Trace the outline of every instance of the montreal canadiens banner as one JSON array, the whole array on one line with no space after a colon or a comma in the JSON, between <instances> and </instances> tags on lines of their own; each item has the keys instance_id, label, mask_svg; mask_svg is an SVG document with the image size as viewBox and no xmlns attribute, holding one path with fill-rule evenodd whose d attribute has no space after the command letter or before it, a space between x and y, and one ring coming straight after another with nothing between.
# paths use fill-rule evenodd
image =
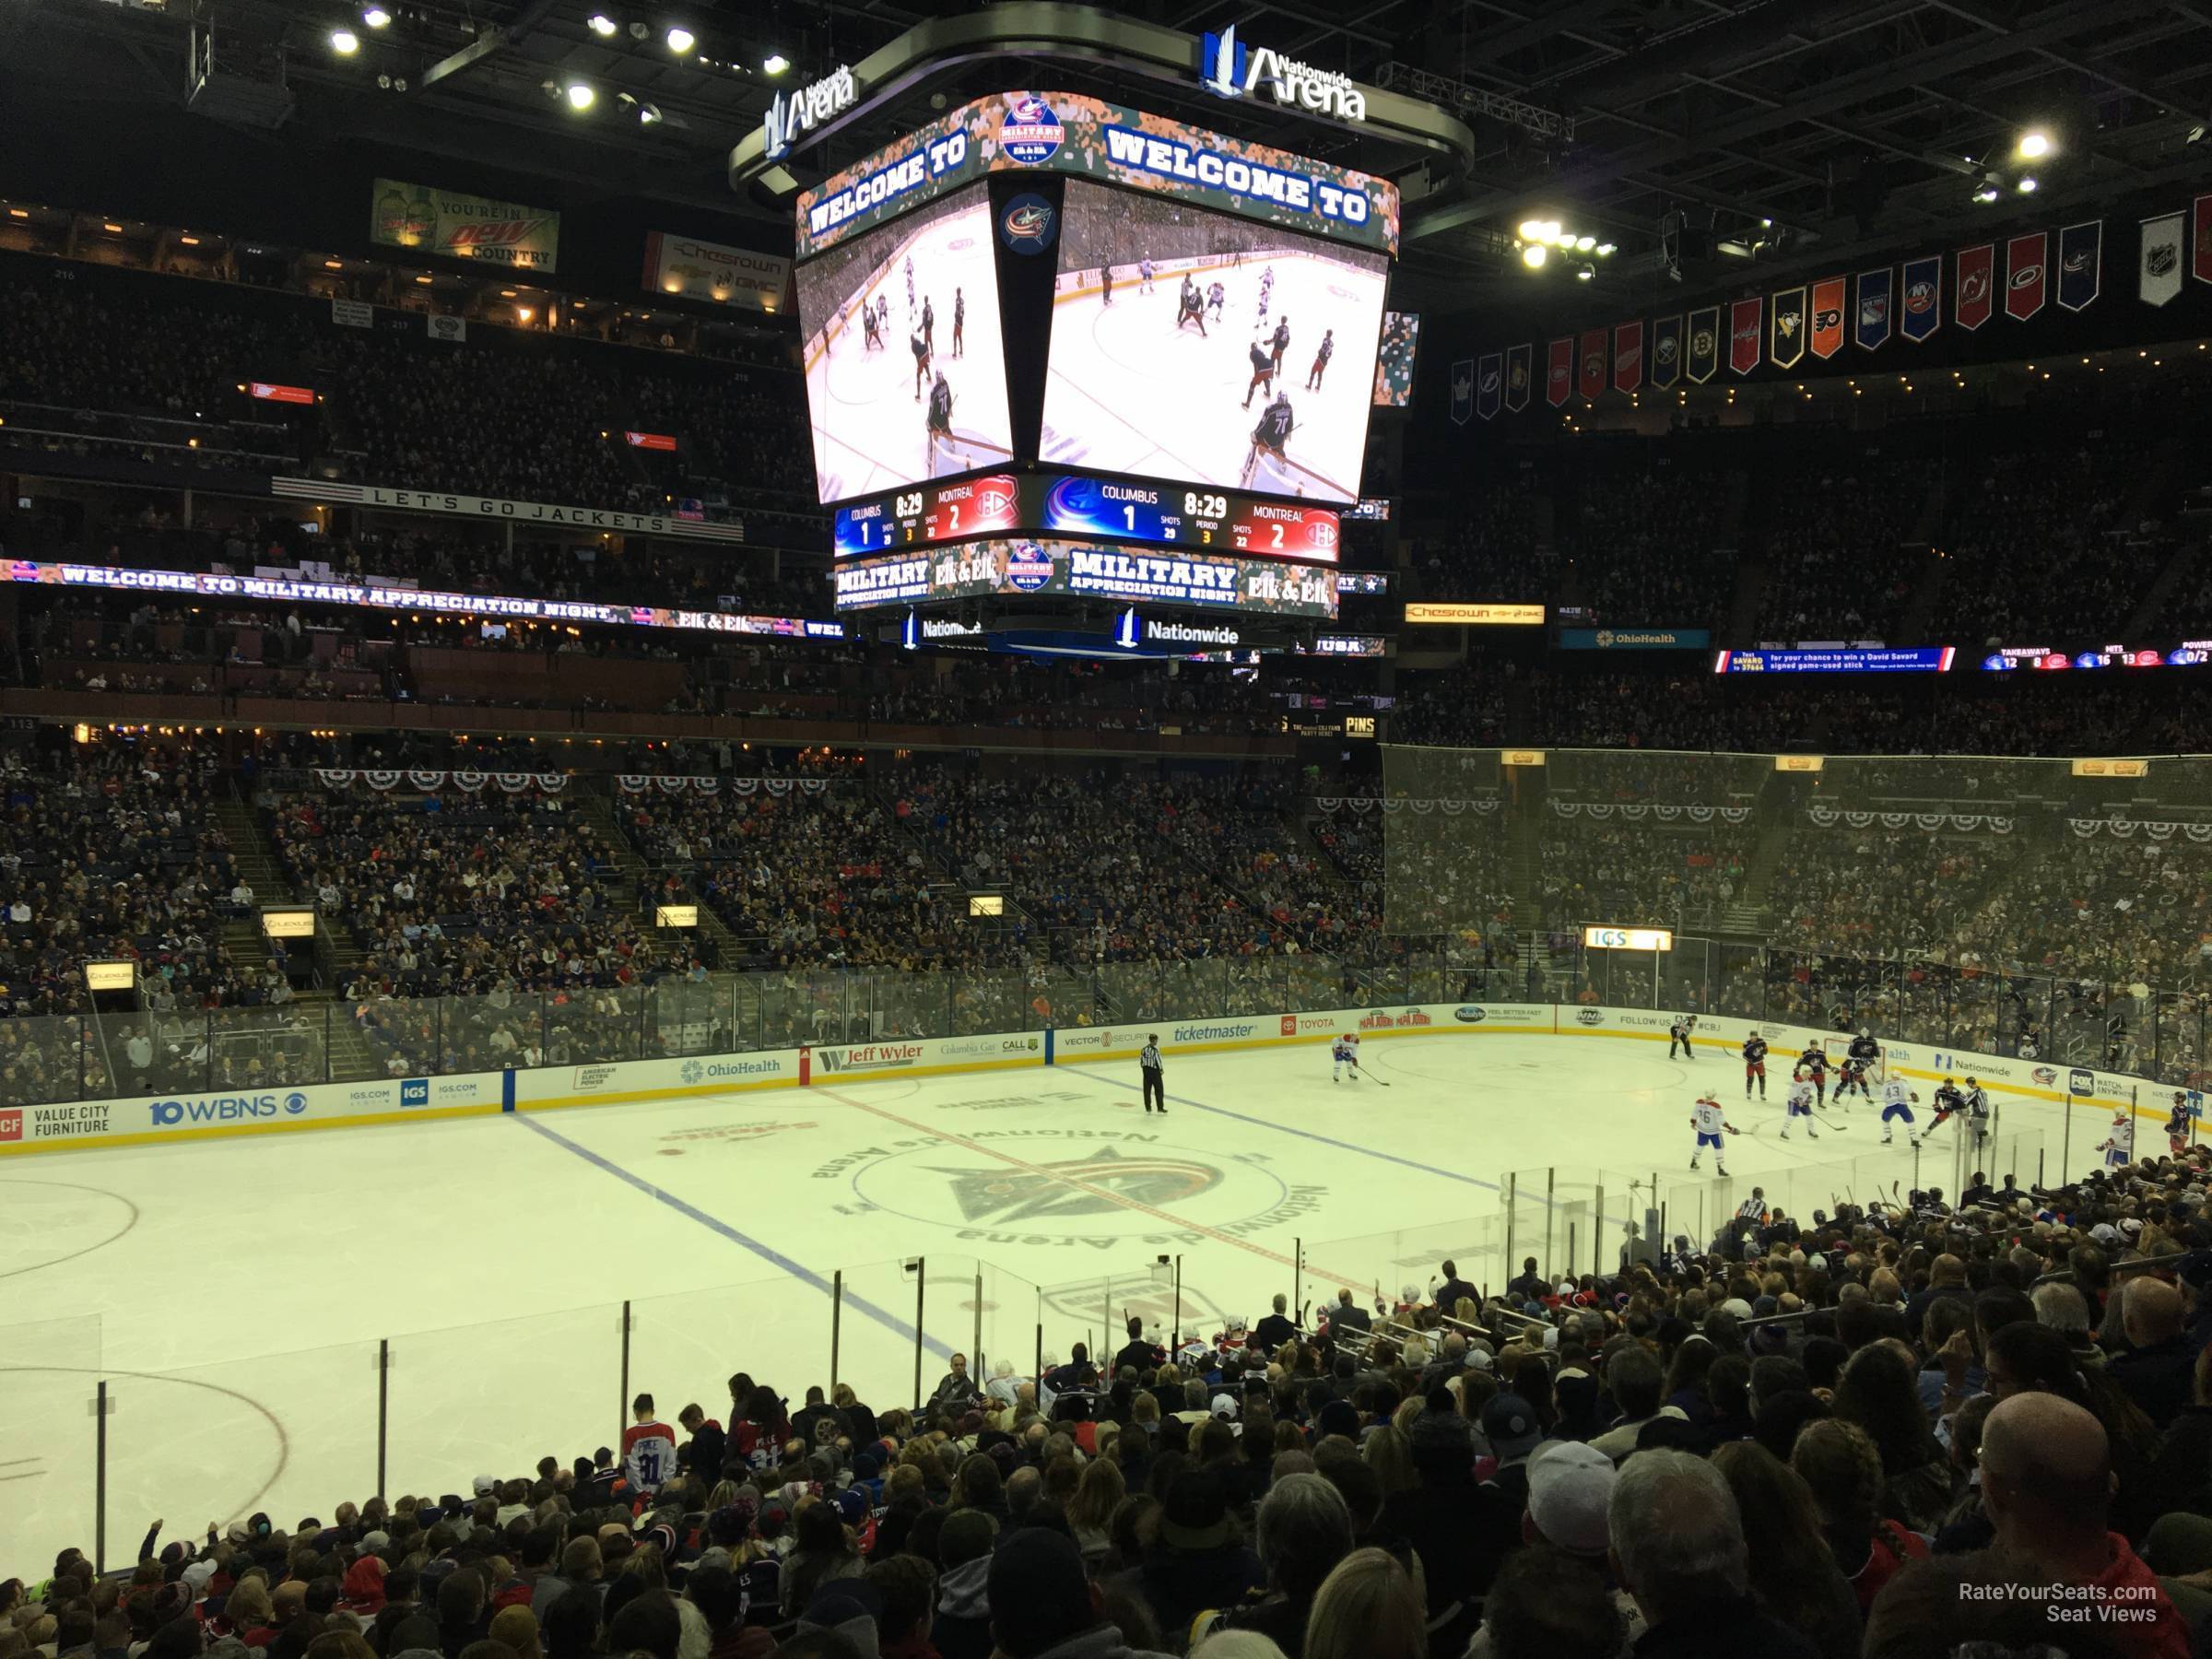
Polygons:
<instances>
[{"instance_id":1,"label":"montreal canadiens banner","mask_svg":"<svg viewBox=\"0 0 2212 1659\"><path fill-rule=\"evenodd\" d=\"M1761 324L1763 302L1759 297L1734 301L1730 308L1730 335L1729 356L1730 367L1736 375L1747 375L1759 365L1762 354Z\"/></svg>"},{"instance_id":2,"label":"montreal canadiens banner","mask_svg":"<svg viewBox=\"0 0 2212 1659\"><path fill-rule=\"evenodd\" d=\"M1846 293L1846 279L1841 276L1814 282L1811 291L1811 348L1815 357L1823 359L1832 358L1841 347L1843 341L1842 317Z\"/></svg>"},{"instance_id":3,"label":"montreal canadiens banner","mask_svg":"<svg viewBox=\"0 0 2212 1659\"><path fill-rule=\"evenodd\" d=\"M1575 341L1571 337L1552 339L1547 347L1547 401L1553 407L1564 406L1572 388Z\"/></svg>"}]
</instances>

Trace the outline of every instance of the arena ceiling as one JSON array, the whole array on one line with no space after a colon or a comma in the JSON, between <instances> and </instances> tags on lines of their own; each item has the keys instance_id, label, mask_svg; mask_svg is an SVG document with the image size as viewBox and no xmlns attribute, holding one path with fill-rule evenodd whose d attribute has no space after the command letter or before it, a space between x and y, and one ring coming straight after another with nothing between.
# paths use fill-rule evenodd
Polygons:
<instances>
[{"instance_id":1,"label":"arena ceiling","mask_svg":"<svg viewBox=\"0 0 2212 1659\"><path fill-rule=\"evenodd\" d=\"M2212 171L2212 0L2063 0L2035 6L1991 0L1210 0L1194 5L1148 0L1119 9L1191 33L1235 23L1245 38L1368 83L1455 100L1479 147L1466 178L1409 173L1405 268L1427 304L1439 309L1611 308L1672 279L1701 286L1780 279L1920 239L1947 241L1980 218L1994 231L2029 212L2046 224L2093 202L2104 213ZM778 221L724 182L729 147L756 128L773 91L861 59L918 23L975 7L882 0L381 0L391 22L365 28L362 6L330 0L31 0L0 9L0 62L92 100L183 99L193 25L211 28L218 61L249 76L278 65L290 97L286 124L756 218L762 246L775 245ZM1394 174L1419 166L1351 133L1156 81L1140 84L1146 108ZM952 70L797 160L825 171L1007 76L996 65ZM1512 238L1530 217L1556 218L1618 246L1587 282L1523 268ZM1053 68L1053 83L1135 98L1138 88L1095 65ZM1500 98L1562 119L1571 135L1495 113ZM2049 133L2053 152L2025 169L2013 151L2028 128ZM594 109L579 116L561 95L572 80L594 88ZM352 28L359 50L340 56L329 36ZM666 43L673 25L697 36L686 52ZM780 77L764 71L771 53L790 61ZM1994 173L1997 201L1975 202Z\"/></svg>"}]
</instances>

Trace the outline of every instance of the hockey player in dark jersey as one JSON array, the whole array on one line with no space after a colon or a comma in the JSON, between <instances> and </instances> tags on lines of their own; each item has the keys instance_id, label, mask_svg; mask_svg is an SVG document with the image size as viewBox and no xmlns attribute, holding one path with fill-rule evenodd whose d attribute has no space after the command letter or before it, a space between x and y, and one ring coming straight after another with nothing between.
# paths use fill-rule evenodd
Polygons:
<instances>
[{"instance_id":1,"label":"hockey player in dark jersey","mask_svg":"<svg viewBox=\"0 0 2212 1659\"><path fill-rule=\"evenodd\" d=\"M1829 1065L1825 1051L1819 1043L1814 1042L1806 1045L1795 1064L1795 1069L1802 1073L1814 1086L1819 1106L1825 1106Z\"/></svg>"},{"instance_id":2,"label":"hockey player in dark jersey","mask_svg":"<svg viewBox=\"0 0 2212 1659\"><path fill-rule=\"evenodd\" d=\"M1669 1061L1677 1057L1677 1048L1682 1058L1694 1061L1691 1041L1698 1021L1694 1015L1684 1015L1674 1019L1669 1028Z\"/></svg>"},{"instance_id":3,"label":"hockey player in dark jersey","mask_svg":"<svg viewBox=\"0 0 2212 1659\"><path fill-rule=\"evenodd\" d=\"M953 318L952 356L957 359L964 356L964 326L965 313L964 292L957 286Z\"/></svg>"},{"instance_id":4,"label":"hockey player in dark jersey","mask_svg":"<svg viewBox=\"0 0 2212 1659\"><path fill-rule=\"evenodd\" d=\"M1100 294L1102 306L1111 308L1112 302L1112 267L1110 264L1100 265Z\"/></svg>"},{"instance_id":5,"label":"hockey player in dark jersey","mask_svg":"<svg viewBox=\"0 0 2212 1659\"><path fill-rule=\"evenodd\" d=\"M1966 1097L1953 1079L1947 1076L1935 1091L1933 1100L1936 1109L1936 1115L1921 1137L1924 1142L1951 1117L1964 1110L1967 1104Z\"/></svg>"},{"instance_id":6,"label":"hockey player in dark jersey","mask_svg":"<svg viewBox=\"0 0 2212 1659\"><path fill-rule=\"evenodd\" d=\"M1270 353L1274 370L1279 373L1290 339L1288 322L1287 314L1279 320L1269 340Z\"/></svg>"},{"instance_id":7,"label":"hockey player in dark jersey","mask_svg":"<svg viewBox=\"0 0 2212 1659\"><path fill-rule=\"evenodd\" d=\"M1872 1039L1868 1029L1862 1028L1849 1045L1848 1055L1860 1059L1870 1066L1880 1059L1880 1045Z\"/></svg>"},{"instance_id":8,"label":"hockey player in dark jersey","mask_svg":"<svg viewBox=\"0 0 2212 1659\"><path fill-rule=\"evenodd\" d=\"M931 353L927 338L917 330L911 335L910 343L915 362L914 401L921 401L923 389L930 371Z\"/></svg>"},{"instance_id":9,"label":"hockey player in dark jersey","mask_svg":"<svg viewBox=\"0 0 2212 1659\"><path fill-rule=\"evenodd\" d=\"M1249 348L1249 359L1252 369L1252 374L1241 407L1249 410L1253 393L1272 389L1275 373L1275 364L1265 348L1255 341Z\"/></svg>"},{"instance_id":10,"label":"hockey player in dark jersey","mask_svg":"<svg viewBox=\"0 0 2212 1659\"><path fill-rule=\"evenodd\" d=\"M940 371L936 374L930 392L926 419L926 427L931 461L934 465L939 445L950 446L952 437L950 423L954 398L944 373Z\"/></svg>"},{"instance_id":11,"label":"hockey player in dark jersey","mask_svg":"<svg viewBox=\"0 0 2212 1659\"><path fill-rule=\"evenodd\" d=\"M1262 418L1252 433L1253 449L1247 460L1244 475L1249 479L1254 463L1261 453L1265 452L1279 462L1284 459L1284 447L1295 426L1294 415L1287 393L1277 391L1270 404L1264 409Z\"/></svg>"},{"instance_id":12,"label":"hockey player in dark jersey","mask_svg":"<svg viewBox=\"0 0 2212 1659\"><path fill-rule=\"evenodd\" d=\"M1769 1046L1759 1032L1755 1030L1747 1035L1741 1047L1746 1074L1745 1095L1747 1100L1750 1099L1753 1084L1756 1079L1760 1100L1766 1099L1766 1071L1765 1061Z\"/></svg>"},{"instance_id":13,"label":"hockey player in dark jersey","mask_svg":"<svg viewBox=\"0 0 2212 1659\"><path fill-rule=\"evenodd\" d=\"M1836 1099L1838 1105L1841 1107L1854 1089L1859 1096L1871 1103L1873 1100L1868 1075L1871 1063L1854 1055L1847 1055L1842 1064Z\"/></svg>"},{"instance_id":14,"label":"hockey player in dark jersey","mask_svg":"<svg viewBox=\"0 0 2212 1659\"><path fill-rule=\"evenodd\" d=\"M2175 1158L2184 1157L2189 1148L2192 1121L2187 1093L2178 1090L2172 1094L2170 1117L2165 1126L2171 1155Z\"/></svg>"},{"instance_id":15,"label":"hockey player in dark jersey","mask_svg":"<svg viewBox=\"0 0 2212 1659\"><path fill-rule=\"evenodd\" d=\"M872 305L863 304L862 314L864 328L864 349L880 350L884 348L879 320L876 311Z\"/></svg>"},{"instance_id":16,"label":"hockey player in dark jersey","mask_svg":"<svg viewBox=\"0 0 2212 1659\"><path fill-rule=\"evenodd\" d=\"M922 329L924 338L934 353L934 330L935 319L934 307L928 297L924 296L923 300L922 316Z\"/></svg>"},{"instance_id":17,"label":"hockey player in dark jersey","mask_svg":"<svg viewBox=\"0 0 2212 1659\"><path fill-rule=\"evenodd\" d=\"M1208 336L1204 313L1205 305L1203 298L1194 279L1186 276L1180 291L1177 326L1179 333L1185 322L1194 323L1203 337Z\"/></svg>"},{"instance_id":18,"label":"hockey player in dark jersey","mask_svg":"<svg viewBox=\"0 0 2212 1659\"><path fill-rule=\"evenodd\" d=\"M1323 379L1334 351L1333 329L1325 329L1324 338L1317 350L1306 386L1306 390L1316 391L1321 389Z\"/></svg>"}]
</instances>

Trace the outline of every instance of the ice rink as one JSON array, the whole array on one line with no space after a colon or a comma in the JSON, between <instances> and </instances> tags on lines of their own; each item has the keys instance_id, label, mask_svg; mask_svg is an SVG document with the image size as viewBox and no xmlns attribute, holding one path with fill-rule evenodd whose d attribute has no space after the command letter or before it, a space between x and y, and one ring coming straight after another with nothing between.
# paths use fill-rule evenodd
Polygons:
<instances>
[{"instance_id":1,"label":"ice rink","mask_svg":"<svg viewBox=\"0 0 2212 1659\"><path fill-rule=\"evenodd\" d=\"M867 347L857 304L849 301L806 364L807 397L823 500L841 500L1000 463L1011 453L1011 429L988 206L979 196L968 209L923 226L891 249L882 269L855 297L863 304L890 300L881 350ZM926 385L917 394L912 342L925 300L934 313L932 378L943 371L955 395L952 445L931 446L925 432ZM956 288L965 293L966 324L960 355L954 356L953 324ZM914 304L908 310L905 264L910 255L914 266Z\"/></svg>"},{"instance_id":2,"label":"ice rink","mask_svg":"<svg viewBox=\"0 0 2212 1659\"><path fill-rule=\"evenodd\" d=\"M840 1372L879 1407L910 1403L920 1329L926 1390L953 1348L1011 1357L1022 1371L1079 1339L1119 1346L1122 1311L1208 1336L1282 1293L1325 1304L1337 1288L1427 1284L1448 1253L1470 1280L1497 1286L1526 1253L1585 1267L1615 1254L1626 1218L1708 1234L1754 1183L1795 1214L1917 1182L1956 1191L1955 1124L1924 1152L1879 1147L1877 1112L1860 1104L1815 1142L1781 1140L1783 1084L1747 1108L1740 1063L1710 1045L1694 1065L1660 1059L1649 1043L1434 1032L1367 1041L1368 1081L1333 1085L1324 1045L1169 1056L1167 1116L1140 1113L1135 1065L1071 1065L307 1134L273 1134L15 1159L0 1167L1 1491L15 1535L41 1549L92 1540L97 1378L109 1378L107 1559L114 1565L158 1515L176 1530L266 1510L283 1525L374 1490L384 1393L386 1492L449 1490L614 1441L624 1398L620 1306L630 1301L629 1387L652 1391L669 1421L688 1400L726 1419L728 1373L747 1368L792 1394L830 1376L836 1276ZM2063 1108L1999 1094L1994 1175L2059 1171ZM1729 1183L1689 1176L1689 1102L1711 1087L1743 1133L1728 1142ZM2069 1163L2086 1171L2108 1116L2077 1110ZM1509 1267L1505 1189L1515 1192Z\"/></svg>"},{"instance_id":3,"label":"ice rink","mask_svg":"<svg viewBox=\"0 0 2212 1659\"><path fill-rule=\"evenodd\" d=\"M1176 321L1181 273L1162 270L1146 293L1133 267L1116 267L1111 306L1103 303L1094 275L1056 300L1041 449L1047 463L1346 501L1359 495L1381 322L1383 279L1298 252L1277 252L1193 272L1202 293L1217 280L1227 289L1222 316L1206 312L1206 336ZM1288 315L1292 336L1275 386L1289 394L1298 425L1286 447L1288 471L1268 464L1245 477L1253 429L1270 394L1253 393L1250 409L1242 407L1252 375L1247 350L1260 335L1259 273L1271 265L1276 274L1265 331ZM1335 331L1335 349L1319 392L1305 390L1318 343L1331 327Z\"/></svg>"}]
</instances>

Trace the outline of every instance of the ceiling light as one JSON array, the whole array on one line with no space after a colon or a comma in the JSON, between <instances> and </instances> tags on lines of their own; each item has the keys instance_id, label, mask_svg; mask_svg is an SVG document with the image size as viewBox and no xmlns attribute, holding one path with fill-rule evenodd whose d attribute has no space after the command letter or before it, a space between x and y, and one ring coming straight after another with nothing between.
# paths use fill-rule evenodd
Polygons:
<instances>
[{"instance_id":1,"label":"ceiling light","mask_svg":"<svg viewBox=\"0 0 2212 1659\"><path fill-rule=\"evenodd\" d=\"M1576 278L1580 281L1589 281L1594 278L1594 271L1593 266L1585 264L1576 269Z\"/></svg>"},{"instance_id":2,"label":"ceiling light","mask_svg":"<svg viewBox=\"0 0 2212 1659\"><path fill-rule=\"evenodd\" d=\"M1518 233L1524 241L1547 241L1556 228L1556 223L1533 218L1522 221L1518 227Z\"/></svg>"},{"instance_id":3,"label":"ceiling light","mask_svg":"<svg viewBox=\"0 0 2212 1659\"><path fill-rule=\"evenodd\" d=\"M581 81L571 81L565 87L563 95L571 108L579 112L591 108L595 100L595 90L587 83Z\"/></svg>"},{"instance_id":4,"label":"ceiling light","mask_svg":"<svg viewBox=\"0 0 2212 1659\"><path fill-rule=\"evenodd\" d=\"M2017 182L2016 189L2020 194L2032 194L2039 188L2039 181L2032 175L2025 175Z\"/></svg>"},{"instance_id":5,"label":"ceiling light","mask_svg":"<svg viewBox=\"0 0 2212 1659\"><path fill-rule=\"evenodd\" d=\"M188 246L200 246L200 238L188 234L181 234L179 240L182 244Z\"/></svg>"},{"instance_id":6,"label":"ceiling light","mask_svg":"<svg viewBox=\"0 0 2212 1659\"><path fill-rule=\"evenodd\" d=\"M695 43L696 38L692 31L680 26L668 28L665 38L667 47L673 52L679 53L689 52Z\"/></svg>"},{"instance_id":7,"label":"ceiling light","mask_svg":"<svg viewBox=\"0 0 2212 1659\"><path fill-rule=\"evenodd\" d=\"M120 224L112 222L103 222L103 229L112 234L122 234L123 228Z\"/></svg>"},{"instance_id":8,"label":"ceiling light","mask_svg":"<svg viewBox=\"0 0 2212 1659\"><path fill-rule=\"evenodd\" d=\"M29 216L28 210L18 207L11 207L7 209L9 217L19 219L27 219Z\"/></svg>"},{"instance_id":9,"label":"ceiling light","mask_svg":"<svg viewBox=\"0 0 2212 1659\"><path fill-rule=\"evenodd\" d=\"M1540 268L1546 262L1548 251L1544 243L1537 241L1524 247L1521 255L1524 265L1532 269Z\"/></svg>"},{"instance_id":10,"label":"ceiling light","mask_svg":"<svg viewBox=\"0 0 2212 1659\"><path fill-rule=\"evenodd\" d=\"M1601 256L1608 256L1616 251L1616 244L1608 241L1597 243L1594 251Z\"/></svg>"},{"instance_id":11,"label":"ceiling light","mask_svg":"<svg viewBox=\"0 0 2212 1659\"><path fill-rule=\"evenodd\" d=\"M2021 158L2030 159L2039 159L2050 153L2053 147L2048 132L2032 128L2022 133L2017 142L2016 152Z\"/></svg>"},{"instance_id":12,"label":"ceiling light","mask_svg":"<svg viewBox=\"0 0 2212 1659\"><path fill-rule=\"evenodd\" d=\"M343 265L341 261L334 259L326 259L324 263L324 268L332 270L343 270Z\"/></svg>"},{"instance_id":13,"label":"ceiling light","mask_svg":"<svg viewBox=\"0 0 2212 1659\"><path fill-rule=\"evenodd\" d=\"M516 313L520 321L524 324L528 324L533 319L534 313L532 308L525 306L519 306L516 310Z\"/></svg>"},{"instance_id":14,"label":"ceiling light","mask_svg":"<svg viewBox=\"0 0 2212 1659\"><path fill-rule=\"evenodd\" d=\"M329 43L332 49L340 55L350 55L358 51L359 44L359 37L352 29L340 28L333 30L329 38Z\"/></svg>"},{"instance_id":15,"label":"ceiling light","mask_svg":"<svg viewBox=\"0 0 2212 1659\"><path fill-rule=\"evenodd\" d=\"M1571 249L1575 245L1576 235L1571 229L1558 229L1549 240L1563 249Z\"/></svg>"},{"instance_id":16,"label":"ceiling light","mask_svg":"<svg viewBox=\"0 0 2212 1659\"><path fill-rule=\"evenodd\" d=\"M648 126L660 123L663 119L663 113L656 105L647 102L640 105L638 111L640 125Z\"/></svg>"},{"instance_id":17,"label":"ceiling light","mask_svg":"<svg viewBox=\"0 0 2212 1659\"><path fill-rule=\"evenodd\" d=\"M1583 252L1592 251L1595 245L1595 239L1588 235L1583 235L1577 238L1574 244L1577 251Z\"/></svg>"},{"instance_id":18,"label":"ceiling light","mask_svg":"<svg viewBox=\"0 0 2212 1659\"><path fill-rule=\"evenodd\" d=\"M418 274L413 278L418 285L430 285L433 280L432 276Z\"/></svg>"},{"instance_id":19,"label":"ceiling light","mask_svg":"<svg viewBox=\"0 0 2212 1659\"><path fill-rule=\"evenodd\" d=\"M381 29L388 26L392 19L392 14L381 6L371 6L362 12L362 22L371 29Z\"/></svg>"},{"instance_id":20,"label":"ceiling light","mask_svg":"<svg viewBox=\"0 0 2212 1659\"><path fill-rule=\"evenodd\" d=\"M1994 185L1985 184L1973 192L1973 199L1979 203L1992 203L1998 199L1999 193Z\"/></svg>"},{"instance_id":21,"label":"ceiling light","mask_svg":"<svg viewBox=\"0 0 2212 1659\"><path fill-rule=\"evenodd\" d=\"M771 53L763 61L762 67L763 73L771 76L782 74L790 67L790 61L781 53Z\"/></svg>"},{"instance_id":22,"label":"ceiling light","mask_svg":"<svg viewBox=\"0 0 2212 1659\"><path fill-rule=\"evenodd\" d=\"M611 18L603 13L594 13L587 20L587 27L594 33L604 38L615 35L618 31L618 25Z\"/></svg>"}]
</instances>

